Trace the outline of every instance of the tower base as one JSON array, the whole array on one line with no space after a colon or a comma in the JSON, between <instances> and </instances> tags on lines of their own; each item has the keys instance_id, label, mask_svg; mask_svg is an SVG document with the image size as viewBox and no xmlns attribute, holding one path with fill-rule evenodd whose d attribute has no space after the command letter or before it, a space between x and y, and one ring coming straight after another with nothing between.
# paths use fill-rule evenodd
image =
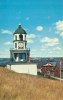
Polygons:
<instances>
[{"instance_id":1,"label":"tower base","mask_svg":"<svg viewBox=\"0 0 63 100\"><path fill-rule=\"evenodd\" d=\"M31 63L22 63L24 64L18 63L14 63L16 64L7 65L7 68L14 71L18 73L22 73L34 75L37 75L37 64L33 63L35 64Z\"/></svg>"}]
</instances>

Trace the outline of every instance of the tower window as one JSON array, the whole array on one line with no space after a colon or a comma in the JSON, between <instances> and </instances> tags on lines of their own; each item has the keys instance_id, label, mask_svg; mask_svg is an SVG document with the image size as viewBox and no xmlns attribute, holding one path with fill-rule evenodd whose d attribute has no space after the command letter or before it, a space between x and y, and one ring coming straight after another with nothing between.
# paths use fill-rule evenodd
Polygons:
<instances>
[{"instance_id":1,"label":"tower window","mask_svg":"<svg viewBox=\"0 0 63 100\"><path fill-rule=\"evenodd\" d=\"M23 40L23 35L19 35L19 38L22 42Z\"/></svg>"},{"instance_id":2,"label":"tower window","mask_svg":"<svg viewBox=\"0 0 63 100\"><path fill-rule=\"evenodd\" d=\"M15 36L15 40L17 40L17 36Z\"/></svg>"},{"instance_id":3,"label":"tower window","mask_svg":"<svg viewBox=\"0 0 63 100\"><path fill-rule=\"evenodd\" d=\"M15 43L15 48L17 48L17 43Z\"/></svg>"}]
</instances>

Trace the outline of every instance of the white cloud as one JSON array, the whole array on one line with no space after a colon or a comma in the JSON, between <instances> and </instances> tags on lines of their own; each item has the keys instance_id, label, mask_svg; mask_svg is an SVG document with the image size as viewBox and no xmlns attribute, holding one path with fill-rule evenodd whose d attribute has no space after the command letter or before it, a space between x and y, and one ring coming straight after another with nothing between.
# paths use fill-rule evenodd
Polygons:
<instances>
[{"instance_id":1,"label":"white cloud","mask_svg":"<svg viewBox=\"0 0 63 100\"><path fill-rule=\"evenodd\" d=\"M63 36L63 32L62 33L61 31L60 36Z\"/></svg>"},{"instance_id":2,"label":"white cloud","mask_svg":"<svg viewBox=\"0 0 63 100\"><path fill-rule=\"evenodd\" d=\"M27 39L27 43L34 43L34 41L30 39Z\"/></svg>"},{"instance_id":3,"label":"white cloud","mask_svg":"<svg viewBox=\"0 0 63 100\"><path fill-rule=\"evenodd\" d=\"M58 34L63 37L63 31L57 31L57 29L55 33Z\"/></svg>"},{"instance_id":4,"label":"white cloud","mask_svg":"<svg viewBox=\"0 0 63 100\"><path fill-rule=\"evenodd\" d=\"M47 49L45 48L41 48L40 51L45 51Z\"/></svg>"},{"instance_id":5,"label":"white cloud","mask_svg":"<svg viewBox=\"0 0 63 100\"><path fill-rule=\"evenodd\" d=\"M27 34L27 38L35 38L37 36L34 34Z\"/></svg>"},{"instance_id":6,"label":"white cloud","mask_svg":"<svg viewBox=\"0 0 63 100\"><path fill-rule=\"evenodd\" d=\"M58 50L60 51L63 50L59 47L55 47L54 50Z\"/></svg>"},{"instance_id":7,"label":"white cloud","mask_svg":"<svg viewBox=\"0 0 63 100\"><path fill-rule=\"evenodd\" d=\"M41 41L43 44L44 42L46 46L54 46L58 44L59 44L59 42L58 38L53 38L45 37L41 39Z\"/></svg>"},{"instance_id":8,"label":"white cloud","mask_svg":"<svg viewBox=\"0 0 63 100\"><path fill-rule=\"evenodd\" d=\"M31 17L26 17L26 20L29 20L30 18Z\"/></svg>"},{"instance_id":9,"label":"white cloud","mask_svg":"<svg viewBox=\"0 0 63 100\"><path fill-rule=\"evenodd\" d=\"M55 23L56 27L55 25L56 33L56 34L60 34L58 35L63 36L63 21L60 20Z\"/></svg>"},{"instance_id":10,"label":"white cloud","mask_svg":"<svg viewBox=\"0 0 63 100\"><path fill-rule=\"evenodd\" d=\"M0 51L0 58L9 58L10 56L10 52L8 51Z\"/></svg>"},{"instance_id":11,"label":"white cloud","mask_svg":"<svg viewBox=\"0 0 63 100\"><path fill-rule=\"evenodd\" d=\"M8 42L3 43L6 45L11 45L12 43L8 41Z\"/></svg>"},{"instance_id":12,"label":"white cloud","mask_svg":"<svg viewBox=\"0 0 63 100\"><path fill-rule=\"evenodd\" d=\"M0 51L0 56L4 53Z\"/></svg>"},{"instance_id":13,"label":"white cloud","mask_svg":"<svg viewBox=\"0 0 63 100\"><path fill-rule=\"evenodd\" d=\"M59 20L60 21L56 22L56 29L60 31L62 31L63 29L63 21Z\"/></svg>"},{"instance_id":14,"label":"white cloud","mask_svg":"<svg viewBox=\"0 0 63 100\"><path fill-rule=\"evenodd\" d=\"M1 32L1 33L6 34L12 34L12 32L11 31L2 29Z\"/></svg>"},{"instance_id":15,"label":"white cloud","mask_svg":"<svg viewBox=\"0 0 63 100\"><path fill-rule=\"evenodd\" d=\"M37 25L36 30L41 31L43 30L43 26L38 26Z\"/></svg>"},{"instance_id":16,"label":"white cloud","mask_svg":"<svg viewBox=\"0 0 63 100\"><path fill-rule=\"evenodd\" d=\"M40 48L41 51L44 51L49 48L45 45L43 43Z\"/></svg>"},{"instance_id":17,"label":"white cloud","mask_svg":"<svg viewBox=\"0 0 63 100\"><path fill-rule=\"evenodd\" d=\"M50 51L47 53L51 54L54 52Z\"/></svg>"}]
</instances>

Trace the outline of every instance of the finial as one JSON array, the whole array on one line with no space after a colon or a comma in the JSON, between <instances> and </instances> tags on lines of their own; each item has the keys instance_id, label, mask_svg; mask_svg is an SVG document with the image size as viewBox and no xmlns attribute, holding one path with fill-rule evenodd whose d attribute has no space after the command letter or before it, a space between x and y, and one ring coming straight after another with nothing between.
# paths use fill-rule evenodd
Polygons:
<instances>
[{"instance_id":1,"label":"finial","mask_svg":"<svg viewBox=\"0 0 63 100\"><path fill-rule=\"evenodd\" d=\"M18 28L21 28L21 24L19 24Z\"/></svg>"}]
</instances>

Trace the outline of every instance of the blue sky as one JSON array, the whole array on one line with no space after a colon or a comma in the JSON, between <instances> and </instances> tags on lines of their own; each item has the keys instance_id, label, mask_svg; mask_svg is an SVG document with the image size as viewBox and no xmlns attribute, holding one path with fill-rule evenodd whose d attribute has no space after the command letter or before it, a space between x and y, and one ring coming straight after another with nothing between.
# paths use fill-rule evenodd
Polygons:
<instances>
[{"instance_id":1,"label":"blue sky","mask_svg":"<svg viewBox=\"0 0 63 100\"><path fill-rule=\"evenodd\" d=\"M12 49L13 45L13 33L16 29L18 26L18 24L21 24L22 26L26 31L28 35L27 36L28 45L26 46L30 47L31 51L31 57L63 57L63 0L0 0L0 58L5 57L10 57L10 53L9 51L11 47Z\"/></svg>"}]
</instances>

